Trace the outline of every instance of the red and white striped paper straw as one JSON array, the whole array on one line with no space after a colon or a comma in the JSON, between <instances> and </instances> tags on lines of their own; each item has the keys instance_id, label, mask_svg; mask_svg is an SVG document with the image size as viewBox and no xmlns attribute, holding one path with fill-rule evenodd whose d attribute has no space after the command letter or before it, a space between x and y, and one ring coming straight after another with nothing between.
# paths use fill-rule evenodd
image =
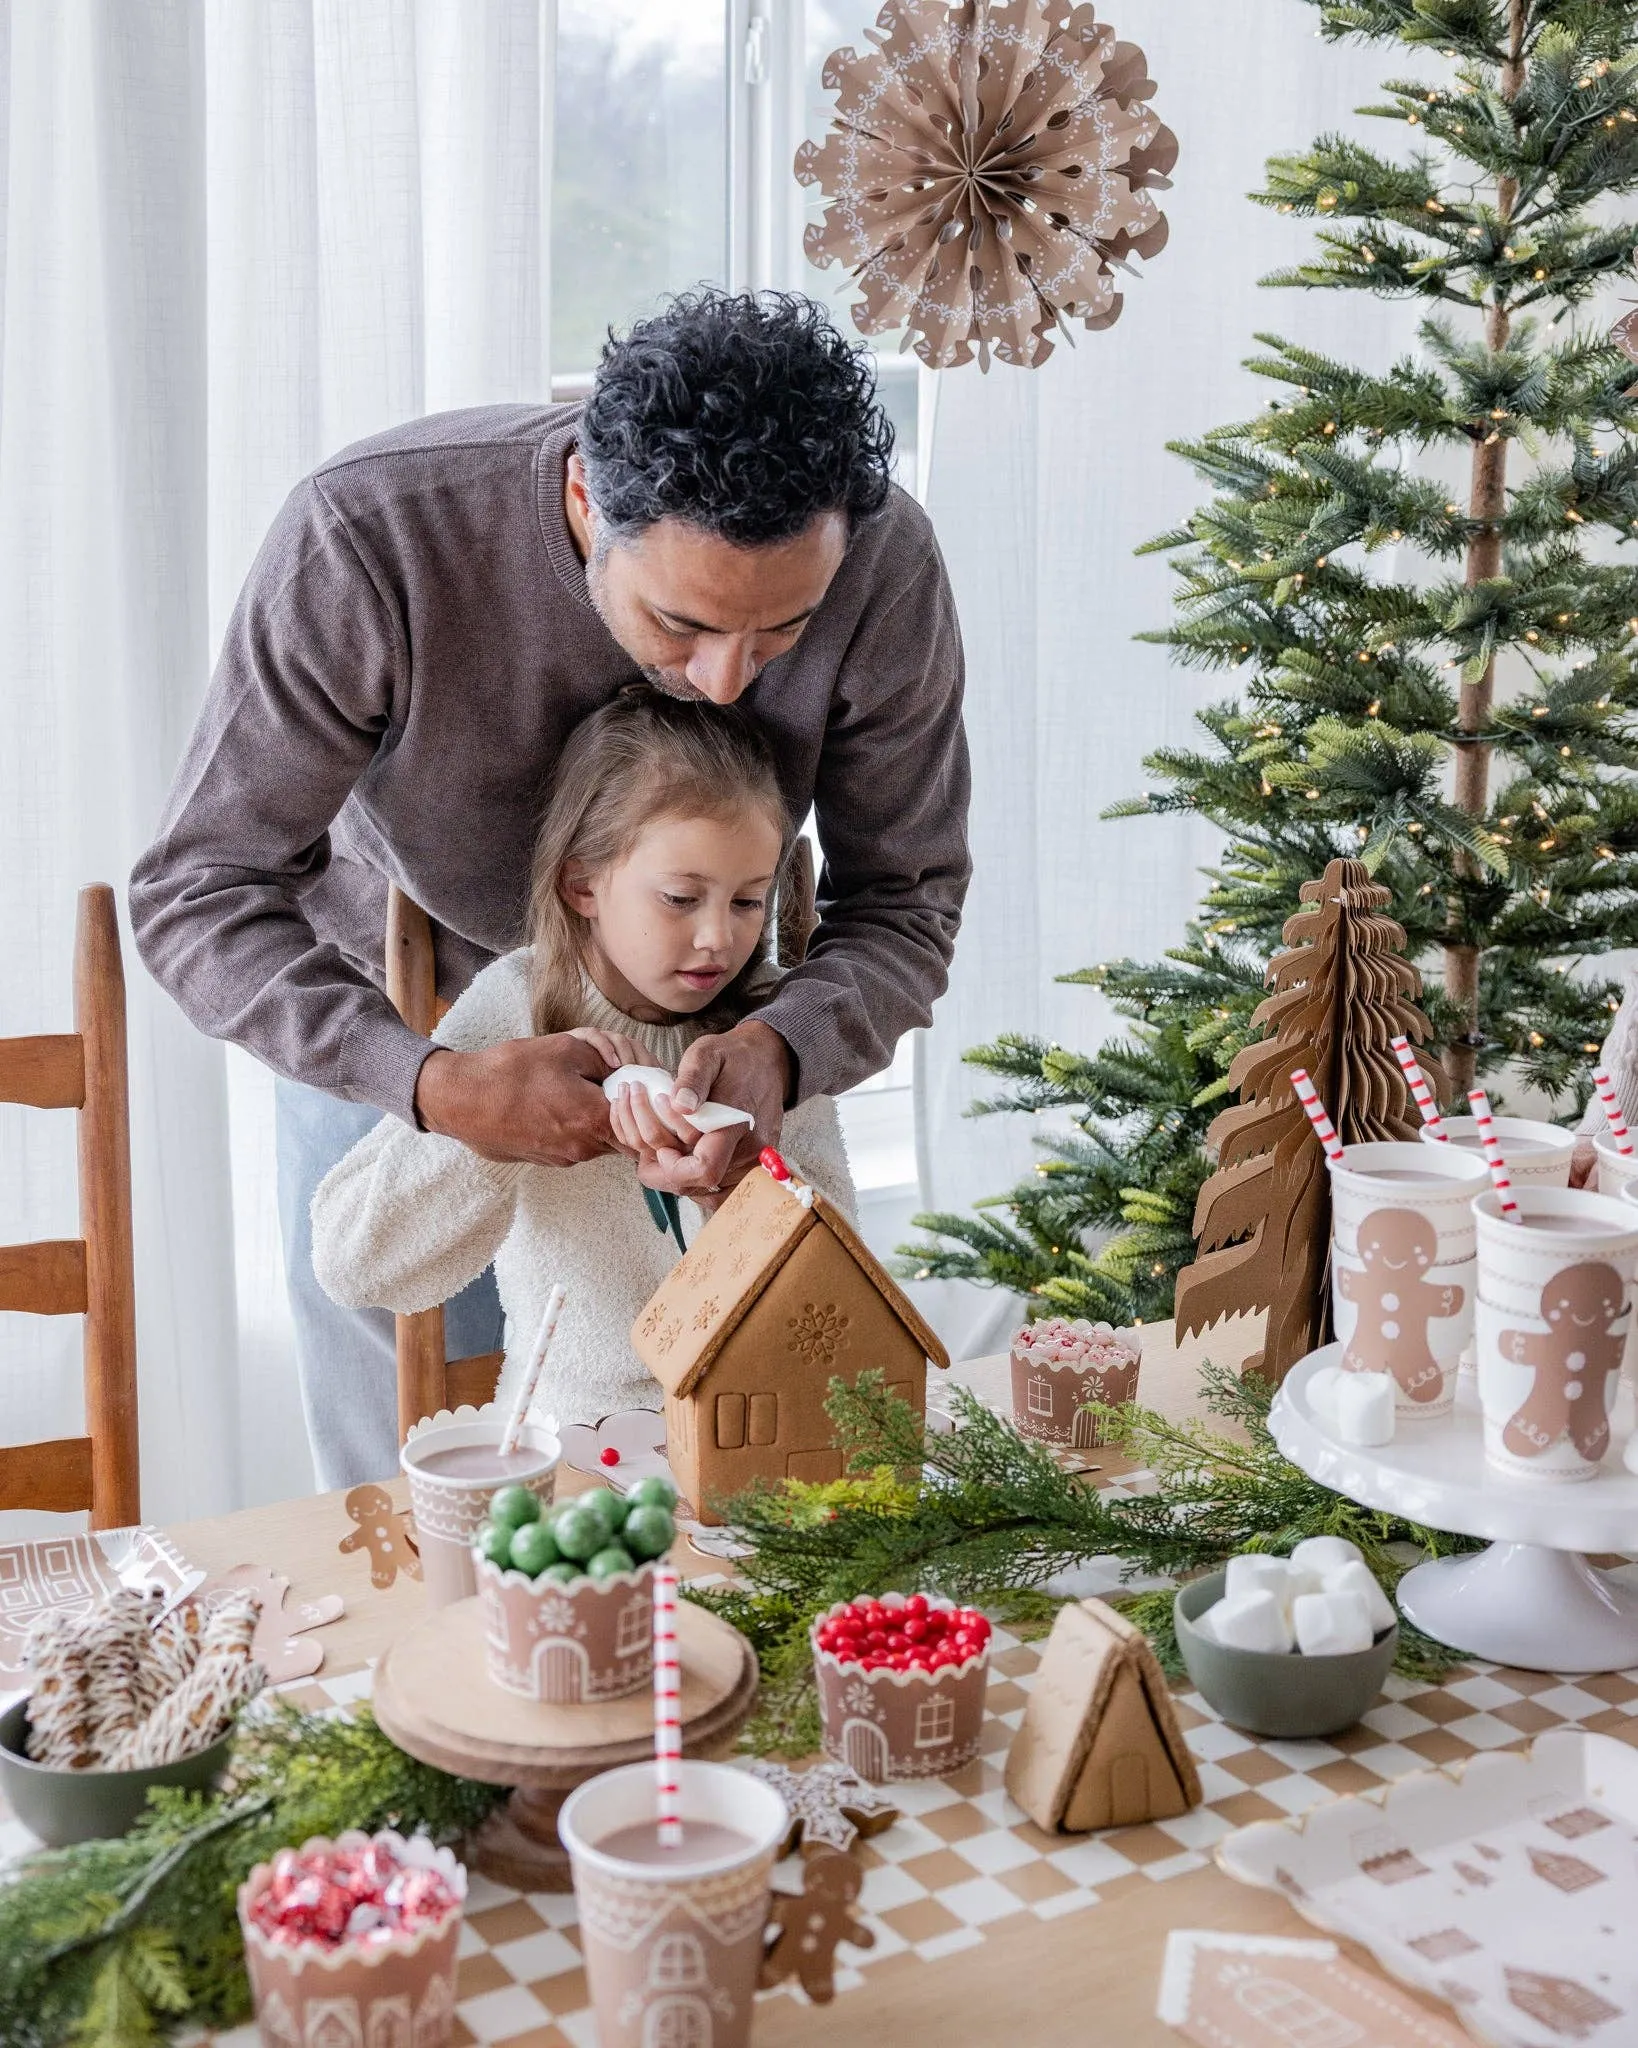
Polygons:
<instances>
[{"instance_id":1,"label":"red and white striped paper straw","mask_svg":"<svg viewBox=\"0 0 1638 2048\"><path fill-rule=\"evenodd\" d=\"M1292 1072L1291 1079L1297 1096L1309 1118L1330 1162L1334 1165L1344 1164L1344 1149L1306 1070L1300 1068Z\"/></svg>"},{"instance_id":2,"label":"red and white striped paper straw","mask_svg":"<svg viewBox=\"0 0 1638 2048\"><path fill-rule=\"evenodd\" d=\"M1502 1212L1512 1222L1522 1221L1513 1195L1510 1178L1494 1126L1493 1116L1486 1092L1481 1087L1469 1091L1469 1100L1480 1141Z\"/></svg>"},{"instance_id":3,"label":"red and white striped paper straw","mask_svg":"<svg viewBox=\"0 0 1638 2048\"><path fill-rule=\"evenodd\" d=\"M1406 1077L1408 1085L1426 1127L1436 1141L1448 1143L1449 1139L1433 1097L1407 1037L1395 1036L1390 1042Z\"/></svg>"},{"instance_id":4,"label":"red and white striped paper straw","mask_svg":"<svg viewBox=\"0 0 1638 2048\"><path fill-rule=\"evenodd\" d=\"M1616 1096L1611 1078L1607 1071L1601 1067L1593 1070L1592 1078L1607 1116L1609 1128L1617 1149L1623 1156L1633 1156L1634 1146Z\"/></svg>"},{"instance_id":5,"label":"red and white striped paper straw","mask_svg":"<svg viewBox=\"0 0 1638 2048\"><path fill-rule=\"evenodd\" d=\"M682 1825L680 1811L679 1762L681 1749L680 1676L677 1637L678 1574L675 1568L661 1563L656 1569L653 1586L653 1615L655 1742L658 1835L661 1848L682 1847Z\"/></svg>"}]
</instances>

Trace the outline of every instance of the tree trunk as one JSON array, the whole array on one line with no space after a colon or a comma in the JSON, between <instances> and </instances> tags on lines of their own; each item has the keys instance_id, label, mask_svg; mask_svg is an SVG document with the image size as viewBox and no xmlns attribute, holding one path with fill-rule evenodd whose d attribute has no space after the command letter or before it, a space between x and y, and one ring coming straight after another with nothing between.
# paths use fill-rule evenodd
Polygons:
<instances>
[{"instance_id":1,"label":"tree trunk","mask_svg":"<svg viewBox=\"0 0 1638 2048\"><path fill-rule=\"evenodd\" d=\"M1500 524L1506 509L1507 438L1481 433L1473 447L1468 515L1481 525L1467 547L1463 580L1469 588L1500 574L1502 555ZM1473 1086L1481 1035L1478 1012L1480 949L1461 938L1462 920L1453 912L1450 923L1455 935L1445 943L1444 991L1466 1020L1465 1034L1451 1040L1447 1065L1453 1089L1463 1095ZM1458 745L1453 788L1454 804L1480 820L1487 810L1490 758L1489 746L1474 740ZM1457 716L1458 732L1477 735L1487 727L1493 703L1495 658L1491 659L1477 678L1460 683ZM1523 83L1524 0L1509 0L1509 59L1499 78L1501 95L1511 102ZM1495 303L1485 313L1485 339L1492 353L1505 347L1511 329L1508 310ZM1498 180L1497 211L1505 223L1518 198L1515 179ZM1478 880L1479 866L1469 855L1457 855L1454 868L1461 879Z\"/></svg>"}]
</instances>

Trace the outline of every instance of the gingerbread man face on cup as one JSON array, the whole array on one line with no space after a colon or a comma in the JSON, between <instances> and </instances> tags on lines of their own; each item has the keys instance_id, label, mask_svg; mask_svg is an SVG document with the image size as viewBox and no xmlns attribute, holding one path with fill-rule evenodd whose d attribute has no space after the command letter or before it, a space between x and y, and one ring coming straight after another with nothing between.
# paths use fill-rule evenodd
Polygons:
<instances>
[{"instance_id":1,"label":"gingerbread man face on cup","mask_svg":"<svg viewBox=\"0 0 1638 2048\"><path fill-rule=\"evenodd\" d=\"M1625 1307L1625 1286L1619 1273L1605 1262L1591 1261L1560 1270L1542 1286L1540 1314L1549 1327L1545 1333L1509 1329L1501 1331L1498 1344L1504 1358L1531 1368L1535 1376L1529 1394L1502 1431L1504 1448L1519 1458L1537 1458L1566 1437L1590 1464L1601 1460L1609 1443L1608 1392L1611 1375L1620 1369L1626 1335L1611 1330Z\"/></svg>"},{"instance_id":2,"label":"gingerbread man face on cup","mask_svg":"<svg viewBox=\"0 0 1638 2048\"><path fill-rule=\"evenodd\" d=\"M1337 1284L1341 1297L1357 1306L1357 1320L1340 1362L1344 1371L1390 1372L1407 1399L1418 1403L1438 1400L1444 1389L1444 1372L1428 1344L1428 1325L1431 1319L1455 1316L1466 1298L1462 1287L1431 1282L1424 1277L1438 1255L1437 1231L1431 1221L1411 1209L1384 1208L1369 1213L1358 1226L1357 1250L1364 1270L1338 1269Z\"/></svg>"}]
</instances>

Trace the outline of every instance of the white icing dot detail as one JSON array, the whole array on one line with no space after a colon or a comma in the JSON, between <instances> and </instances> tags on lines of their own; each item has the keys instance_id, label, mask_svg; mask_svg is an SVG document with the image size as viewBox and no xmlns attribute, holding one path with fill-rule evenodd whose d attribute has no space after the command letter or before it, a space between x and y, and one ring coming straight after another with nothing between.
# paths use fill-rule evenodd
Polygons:
<instances>
[{"instance_id":1,"label":"white icing dot detail","mask_svg":"<svg viewBox=\"0 0 1638 2048\"><path fill-rule=\"evenodd\" d=\"M1585 1352L1573 1351L1566 1355L1565 1364L1567 1369L1572 1372L1580 1372L1585 1368L1587 1361Z\"/></svg>"},{"instance_id":2,"label":"white icing dot detail","mask_svg":"<svg viewBox=\"0 0 1638 2048\"><path fill-rule=\"evenodd\" d=\"M1397 1321L1389 1319L1383 1322L1381 1326L1381 1333L1384 1338L1390 1340L1397 1339L1400 1333L1400 1327Z\"/></svg>"},{"instance_id":3,"label":"white icing dot detail","mask_svg":"<svg viewBox=\"0 0 1638 2048\"><path fill-rule=\"evenodd\" d=\"M1583 1391L1582 1383L1577 1380L1570 1380L1565 1387L1565 1394L1567 1399L1574 1400L1580 1397Z\"/></svg>"},{"instance_id":4,"label":"white icing dot detail","mask_svg":"<svg viewBox=\"0 0 1638 2048\"><path fill-rule=\"evenodd\" d=\"M1390 1313L1398 1311L1400 1305L1399 1298L1396 1293L1386 1293L1381 1296L1381 1307Z\"/></svg>"}]
</instances>

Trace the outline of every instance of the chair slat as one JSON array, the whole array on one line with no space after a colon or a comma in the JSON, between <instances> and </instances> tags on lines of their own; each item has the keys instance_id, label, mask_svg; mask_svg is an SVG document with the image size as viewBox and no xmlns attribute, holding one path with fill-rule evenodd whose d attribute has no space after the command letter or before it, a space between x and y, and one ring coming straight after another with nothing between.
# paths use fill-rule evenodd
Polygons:
<instances>
[{"instance_id":1,"label":"chair slat","mask_svg":"<svg viewBox=\"0 0 1638 2048\"><path fill-rule=\"evenodd\" d=\"M465 1404L480 1408L492 1401L504 1361L504 1352L497 1352L448 1361L445 1378L445 1400L451 1410Z\"/></svg>"},{"instance_id":2,"label":"chair slat","mask_svg":"<svg viewBox=\"0 0 1638 2048\"><path fill-rule=\"evenodd\" d=\"M0 1310L45 1315L83 1313L87 1308L86 1255L84 1241L76 1239L0 1247Z\"/></svg>"},{"instance_id":3,"label":"chair slat","mask_svg":"<svg viewBox=\"0 0 1638 2048\"><path fill-rule=\"evenodd\" d=\"M84 1102L84 1044L78 1033L20 1037L0 1040L0 1101L44 1109L78 1109Z\"/></svg>"},{"instance_id":4,"label":"chair slat","mask_svg":"<svg viewBox=\"0 0 1638 2048\"><path fill-rule=\"evenodd\" d=\"M8 1509L60 1513L81 1511L92 1506L92 1440L86 1436L0 1448L0 1500Z\"/></svg>"}]
</instances>

